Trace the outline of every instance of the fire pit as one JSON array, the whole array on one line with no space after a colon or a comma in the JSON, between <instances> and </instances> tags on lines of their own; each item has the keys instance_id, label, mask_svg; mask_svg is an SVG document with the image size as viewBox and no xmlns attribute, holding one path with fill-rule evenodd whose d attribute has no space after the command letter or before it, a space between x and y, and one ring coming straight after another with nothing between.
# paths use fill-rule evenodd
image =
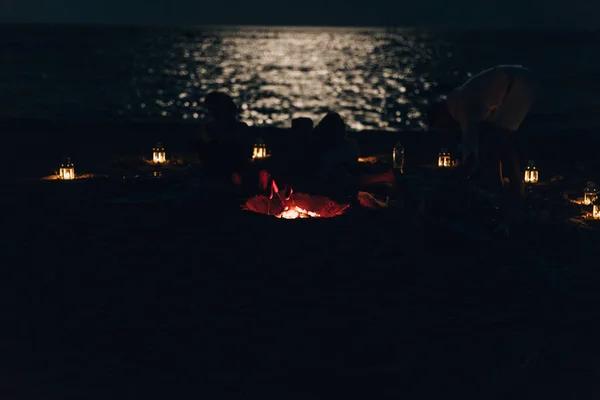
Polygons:
<instances>
[{"instance_id":1,"label":"fire pit","mask_svg":"<svg viewBox=\"0 0 600 400\"><path fill-rule=\"evenodd\" d=\"M288 194L280 191L274 180L271 186L271 192L270 196L258 195L249 199L242 205L242 209L279 218L288 219L325 218L329 218L342 215L350 205L346 204L339 204L326 197L320 196L313 196L301 193L294 193L291 188Z\"/></svg>"}]
</instances>

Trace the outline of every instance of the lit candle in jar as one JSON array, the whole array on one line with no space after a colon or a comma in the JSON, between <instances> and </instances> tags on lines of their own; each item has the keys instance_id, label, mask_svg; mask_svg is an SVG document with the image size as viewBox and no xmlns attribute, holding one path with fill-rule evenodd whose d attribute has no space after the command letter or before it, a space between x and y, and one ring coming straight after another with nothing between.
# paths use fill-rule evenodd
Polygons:
<instances>
[{"instance_id":1,"label":"lit candle in jar","mask_svg":"<svg viewBox=\"0 0 600 400\"><path fill-rule=\"evenodd\" d=\"M67 158L63 164L61 166L59 171L60 179L65 180L71 180L75 179L74 165L73 164L70 159L71 158Z\"/></svg>"},{"instance_id":2,"label":"lit candle in jar","mask_svg":"<svg viewBox=\"0 0 600 400\"><path fill-rule=\"evenodd\" d=\"M583 201L585 205L589 205L595 203L595 202L598 198L598 193L594 183L593 182L589 182L584 190L584 199Z\"/></svg>"},{"instance_id":3,"label":"lit candle in jar","mask_svg":"<svg viewBox=\"0 0 600 400\"><path fill-rule=\"evenodd\" d=\"M165 163L166 161L166 153L163 145L159 142L153 149L153 162L158 164Z\"/></svg>"},{"instance_id":4,"label":"lit candle in jar","mask_svg":"<svg viewBox=\"0 0 600 400\"><path fill-rule=\"evenodd\" d=\"M438 167L448 167L452 166L451 158L450 154L446 148L442 148L438 156Z\"/></svg>"},{"instance_id":5,"label":"lit candle in jar","mask_svg":"<svg viewBox=\"0 0 600 400\"><path fill-rule=\"evenodd\" d=\"M539 174L534 162L534 161L530 160L526 168L525 173L524 179L525 183L530 183L532 184L537 183L539 178Z\"/></svg>"},{"instance_id":6,"label":"lit candle in jar","mask_svg":"<svg viewBox=\"0 0 600 400\"><path fill-rule=\"evenodd\" d=\"M267 157L267 153L266 146L263 140L259 138L255 144L253 150L252 160L263 159Z\"/></svg>"}]
</instances>

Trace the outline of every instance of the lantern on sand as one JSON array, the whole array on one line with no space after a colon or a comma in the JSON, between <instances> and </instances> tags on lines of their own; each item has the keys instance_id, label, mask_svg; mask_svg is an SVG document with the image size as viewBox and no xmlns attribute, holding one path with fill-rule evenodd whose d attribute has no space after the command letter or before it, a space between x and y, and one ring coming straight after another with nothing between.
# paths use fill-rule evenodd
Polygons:
<instances>
[{"instance_id":1,"label":"lantern on sand","mask_svg":"<svg viewBox=\"0 0 600 400\"><path fill-rule=\"evenodd\" d=\"M598 199L596 199L596 200L593 204L592 217L595 219L600 219L600 203Z\"/></svg>"},{"instance_id":2,"label":"lantern on sand","mask_svg":"<svg viewBox=\"0 0 600 400\"><path fill-rule=\"evenodd\" d=\"M587 205L594 204L598 198L598 192L594 183L593 182L589 182L584 190L584 197L583 201L585 205Z\"/></svg>"},{"instance_id":3,"label":"lantern on sand","mask_svg":"<svg viewBox=\"0 0 600 400\"><path fill-rule=\"evenodd\" d=\"M59 171L60 179L65 180L71 180L75 179L74 166L70 159L71 158L67 158L63 164L61 166Z\"/></svg>"},{"instance_id":4,"label":"lantern on sand","mask_svg":"<svg viewBox=\"0 0 600 400\"><path fill-rule=\"evenodd\" d=\"M448 167L452 166L451 158L450 154L446 148L442 148L439 154L438 159L438 167Z\"/></svg>"},{"instance_id":5,"label":"lantern on sand","mask_svg":"<svg viewBox=\"0 0 600 400\"><path fill-rule=\"evenodd\" d=\"M262 159L266 158L267 156L266 146L264 142L261 138L259 138L254 145L252 158L253 160Z\"/></svg>"},{"instance_id":6,"label":"lantern on sand","mask_svg":"<svg viewBox=\"0 0 600 400\"><path fill-rule=\"evenodd\" d=\"M163 145L159 142L153 149L153 162L158 164L165 163L166 161L166 153Z\"/></svg>"},{"instance_id":7,"label":"lantern on sand","mask_svg":"<svg viewBox=\"0 0 600 400\"><path fill-rule=\"evenodd\" d=\"M534 161L530 160L527 165L525 172L524 179L525 183L529 183L533 184L538 182L538 178L539 178L537 167L535 165Z\"/></svg>"}]
</instances>

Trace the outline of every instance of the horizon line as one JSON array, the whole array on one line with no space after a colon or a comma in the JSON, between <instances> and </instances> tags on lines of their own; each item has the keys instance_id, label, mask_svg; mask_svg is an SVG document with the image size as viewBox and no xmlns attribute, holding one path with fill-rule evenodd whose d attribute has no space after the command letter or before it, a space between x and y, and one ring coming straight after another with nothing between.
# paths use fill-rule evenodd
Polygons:
<instances>
[{"instance_id":1,"label":"horizon line","mask_svg":"<svg viewBox=\"0 0 600 400\"><path fill-rule=\"evenodd\" d=\"M284 28L345 29L381 29L404 30L421 29L466 31L473 30L522 30L559 30L582 31L595 31L600 30L600 27L570 26L469 26L460 25L456 26L448 25L429 25L425 24L421 25L338 25L292 24L201 24L179 23L161 23L111 22L102 21L88 22L56 21L47 21L43 22L37 21L22 22L0 20L0 26L15 25L56 26L87 26L92 27L107 26L129 28L127 27L168 28L180 28L184 29L201 28Z\"/></svg>"}]
</instances>

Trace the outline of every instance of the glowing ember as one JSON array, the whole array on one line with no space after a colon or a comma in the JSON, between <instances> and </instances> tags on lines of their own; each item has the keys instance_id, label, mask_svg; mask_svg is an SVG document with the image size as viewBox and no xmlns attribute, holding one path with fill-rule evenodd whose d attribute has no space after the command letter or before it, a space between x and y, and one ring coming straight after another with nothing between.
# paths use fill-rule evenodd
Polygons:
<instances>
[{"instance_id":1,"label":"glowing ember","mask_svg":"<svg viewBox=\"0 0 600 400\"><path fill-rule=\"evenodd\" d=\"M373 164L378 162L378 158L375 156L371 156L369 157L359 157L358 160L359 163L368 163Z\"/></svg>"},{"instance_id":2,"label":"glowing ember","mask_svg":"<svg viewBox=\"0 0 600 400\"><path fill-rule=\"evenodd\" d=\"M275 216L278 218L290 219L303 218L320 217L320 214L303 209L295 205L293 208L286 207L283 212Z\"/></svg>"}]
</instances>

